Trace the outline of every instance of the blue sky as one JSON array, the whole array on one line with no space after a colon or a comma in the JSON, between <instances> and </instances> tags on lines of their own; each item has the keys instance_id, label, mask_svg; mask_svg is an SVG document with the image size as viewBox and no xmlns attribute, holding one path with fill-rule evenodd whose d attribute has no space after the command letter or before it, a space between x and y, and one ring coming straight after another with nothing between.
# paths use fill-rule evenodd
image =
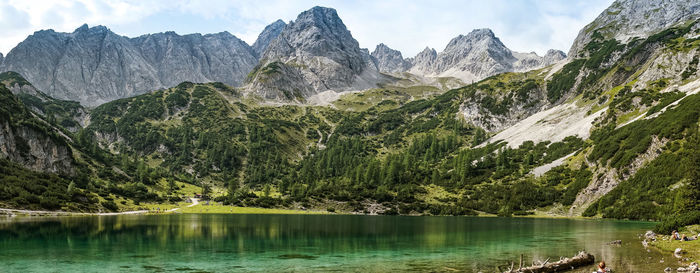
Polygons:
<instances>
[{"instance_id":1,"label":"blue sky","mask_svg":"<svg viewBox=\"0 0 700 273\"><path fill-rule=\"evenodd\" d=\"M382 42L393 48L401 51L405 57L411 57L427 46L441 51L451 38L478 28L491 28L507 47L513 50L524 52L534 51L541 55L551 48L567 51L580 29L591 21L611 4L612 0L493 0L489 1L407 0L330 0L322 1L300 0L211 0L205 1L183 0L125 0L121 1L91 0L0 0L0 52L4 54L35 31L49 28L58 31L71 32L82 24L104 25L119 34L131 37L154 32L174 31L181 34L194 33L211 33L227 31L251 44L266 25L278 19L286 21L294 20L299 13L316 5L335 8L339 15L360 45L372 51L377 44Z\"/></svg>"}]
</instances>

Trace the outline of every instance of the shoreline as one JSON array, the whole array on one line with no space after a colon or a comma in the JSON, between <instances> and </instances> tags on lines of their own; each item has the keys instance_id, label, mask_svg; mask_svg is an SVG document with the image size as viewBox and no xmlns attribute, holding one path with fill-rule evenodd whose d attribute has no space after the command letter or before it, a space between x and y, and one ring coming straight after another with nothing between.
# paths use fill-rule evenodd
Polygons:
<instances>
[{"instance_id":1,"label":"shoreline","mask_svg":"<svg viewBox=\"0 0 700 273\"><path fill-rule=\"evenodd\" d=\"M156 215L179 214L260 214L297 215L355 215L378 216L385 216L378 214L362 214L339 212L329 212L321 210L304 210L281 208L238 207L236 206L204 206L199 203L160 211L154 210L139 210L115 212L81 212L59 211L26 210L20 209L0 208L0 216L16 217L17 216L42 217L73 216L106 216L129 215ZM556 219L583 220L598 220L649 223L658 223L658 221L634 220L576 216L536 215L516 215L504 218ZM487 218L500 217L492 214L480 214L462 217L472 217ZM418 216L452 216L450 215L396 215L413 217Z\"/></svg>"},{"instance_id":2,"label":"shoreline","mask_svg":"<svg viewBox=\"0 0 700 273\"><path fill-rule=\"evenodd\" d=\"M31 210L0 208L0 215L6 215L10 217L21 216L32 216L36 217L49 216L102 216L123 215L142 214L146 214L150 212L149 210L123 211L125 212L95 212L97 213L84 212L55 211Z\"/></svg>"}]
</instances>

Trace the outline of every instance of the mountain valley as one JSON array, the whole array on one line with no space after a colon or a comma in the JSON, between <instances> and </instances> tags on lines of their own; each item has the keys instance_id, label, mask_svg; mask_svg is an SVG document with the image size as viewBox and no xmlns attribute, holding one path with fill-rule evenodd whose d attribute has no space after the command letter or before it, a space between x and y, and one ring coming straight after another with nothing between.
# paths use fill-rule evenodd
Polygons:
<instances>
[{"instance_id":1,"label":"mountain valley","mask_svg":"<svg viewBox=\"0 0 700 273\"><path fill-rule=\"evenodd\" d=\"M344 213L402 215L500 215L577 216L660 221L669 215L696 210L700 196L700 93L700 5L692 1L658 0L643 2L617 0L581 31L567 54L551 49L544 56L510 51L490 29L478 29L452 39L441 53L428 47L411 59L381 43L372 52L360 47L334 9L314 6L289 23L278 20L266 27L252 47L229 33L179 35L170 31L130 38L117 35L105 27L82 26L71 33L38 30L0 60L0 136L0 205L7 208L80 211L89 212L135 210L154 204L178 203L195 191L218 203L249 207L315 209Z\"/></svg>"}]
</instances>

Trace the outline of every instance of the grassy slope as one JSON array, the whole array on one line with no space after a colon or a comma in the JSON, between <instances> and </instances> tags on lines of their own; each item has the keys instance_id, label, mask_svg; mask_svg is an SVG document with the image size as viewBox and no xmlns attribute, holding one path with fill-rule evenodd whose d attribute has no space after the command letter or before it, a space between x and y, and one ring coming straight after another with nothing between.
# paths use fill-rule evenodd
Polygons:
<instances>
[{"instance_id":1,"label":"grassy slope","mask_svg":"<svg viewBox=\"0 0 700 273\"><path fill-rule=\"evenodd\" d=\"M672 253L678 248L680 248L686 252L681 255L684 257L690 259L690 261L700 262L700 240L689 241L685 241L671 240L669 235L659 235L656 241L649 243L653 246L665 252ZM679 232L682 236L684 234L689 237L693 236L700 235L700 225L692 225L679 230Z\"/></svg>"}]
</instances>

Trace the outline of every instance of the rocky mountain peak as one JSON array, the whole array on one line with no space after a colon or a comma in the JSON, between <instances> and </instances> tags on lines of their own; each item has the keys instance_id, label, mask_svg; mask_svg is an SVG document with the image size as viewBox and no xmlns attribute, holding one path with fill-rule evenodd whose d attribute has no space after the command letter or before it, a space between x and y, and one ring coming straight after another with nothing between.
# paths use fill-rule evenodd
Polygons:
<instances>
[{"instance_id":1,"label":"rocky mountain peak","mask_svg":"<svg viewBox=\"0 0 700 273\"><path fill-rule=\"evenodd\" d=\"M544 56L544 66L547 66L557 62L566 58L567 56L562 50L549 49Z\"/></svg>"},{"instance_id":2,"label":"rocky mountain peak","mask_svg":"<svg viewBox=\"0 0 700 273\"><path fill-rule=\"evenodd\" d=\"M86 23L82 25L74 30L74 33L81 32L85 32L89 30L89 28L88 23L87 25Z\"/></svg>"},{"instance_id":3,"label":"rocky mountain peak","mask_svg":"<svg viewBox=\"0 0 700 273\"><path fill-rule=\"evenodd\" d=\"M295 22L296 23L308 22L321 23L333 23L331 24L342 23L342 21L338 15L336 10L332 8L317 6L312 8L299 14ZM346 26L342 25L343 28Z\"/></svg>"},{"instance_id":4,"label":"rocky mountain peak","mask_svg":"<svg viewBox=\"0 0 700 273\"><path fill-rule=\"evenodd\" d=\"M454 38L448 43L447 47L455 46L457 44L466 41L475 41L486 40L490 39L497 40L500 42L491 29L485 28L480 29L475 29L466 35L461 35L461 34Z\"/></svg>"},{"instance_id":5,"label":"rocky mountain peak","mask_svg":"<svg viewBox=\"0 0 700 273\"><path fill-rule=\"evenodd\" d=\"M426 46L423 51L419 52L416 57L421 56L430 58L431 57L436 57L437 55L437 51L433 48Z\"/></svg>"},{"instance_id":6,"label":"rocky mountain peak","mask_svg":"<svg viewBox=\"0 0 700 273\"><path fill-rule=\"evenodd\" d=\"M549 49L546 53L544 57L547 58L565 58L566 56L566 55L563 51L554 49Z\"/></svg>"},{"instance_id":7,"label":"rocky mountain peak","mask_svg":"<svg viewBox=\"0 0 700 273\"><path fill-rule=\"evenodd\" d=\"M643 1L629 0L616 0L593 21L580 31L571 48L568 55L576 58L587 43L591 41L593 35L596 31L606 39L615 39L624 43L635 37L645 38L649 35L678 24L686 22L690 20L695 20L700 18L700 1L676 0L647 0Z\"/></svg>"},{"instance_id":8,"label":"rocky mountain peak","mask_svg":"<svg viewBox=\"0 0 700 273\"><path fill-rule=\"evenodd\" d=\"M487 49L501 51L507 55L510 51L494 34L491 30L487 28L476 29L466 35L460 35L454 38L449 42L444 51L448 51L457 50L464 54L474 50L482 50Z\"/></svg>"},{"instance_id":9,"label":"rocky mountain peak","mask_svg":"<svg viewBox=\"0 0 700 273\"><path fill-rule=\"evenodd\" d=\"M88 24L84 24L74 30L73 34L77 35L84 34L102 34L113 33L110 29L104 26L100 25L95 26L93 27L89 27Z\"/></svg>"},{"instance_id":10,"label":"rocky mountain peak","mask_svg":"<svg viewBox=\"0 0 700 273\"><path fill-rule=\"evenodd\" d=\"M480 80L499 73L514 71L525 71L549 65L566 57L562 51L550 50L545 57L541 57L534 53L522 53L514 52L507 48L495 34L489 28L476 29L465 35L459 35L451 40L442 52L436 53L434 49L426 48L414 58L409 60L412 65L409 72L419 75L437 77L455 77L467 82Z\"/></svg>"},{"instance_id":11,"label":"rocky mountain peak","mask_svg":"<svg viewBox=\"0 0 700 273\"><path fill-rule=\"evenodd\" d=\"M263 53L257 70L251 73L249 90L268 98L292 99L304 98L323 91L330 90L338 91L363 89L375 87L381 77L374 62L366 50L360 49L359 44L352 36L334 9L322 7L315 7L301 13L296 19L288 24L277 37L271 42Z\"/></svg>"},{"instance_id":12,"label":"rocky mountain peak","mask_svg":"<svg viewBox=\"0 0 700 273\"><path fill-rule=\"evenodd\" d=\"M377 64L379 71L383 72L396 73L405 71L410 68L411 64L403 58L401 52L397 50L392 49L386 45L381 42L370 55L377 60Z\"/></svg>"},{"instance_id":13,"label":"rocky mountain peak","mask_svg":"<svg viewBox=\"0 0 700 273\"><path fill-rule=\"evenodd\" d=\"M260 33L258 37L252 46L253 50L255 51L258 56L261 56L271 41L277 38L287 24L281 20L277 20L264 28L264 30Z\"/></svg>"},{"instance_id":14,"label":"rocky mountain peak","mask_svg":"<svg viewBox=\"0 0 700 273\"><path fill-rule=\"evenodd\" d=\"M411 64L411 68L409 71L412 73L420 75L430 74L434 63L437 56L437 50L433 49L426 46L426 48L420 52L414 57L408 60Z\"/></svg>"},{"instance_id":15,"label":"rocky mountain peak","mask_svg":"<svg viewBox=\"0 0 700 273\"><path fill-rule=\"evenodd\" d=\"M450 77L455 77L466 81L479 80L498 73L506 71L512 71L512 63L517 60L512 53L494 34L490 29L476 29L465 35L460 35L452 39L448 44L443 51L438 54L433 50L426 49L417 55L413 60L413 66L410 72L427 76Z\"/></svg>"},{"instance_id":16,"label":"rocky mountain peak","mask_svg":"<svg viewBox=\"0 0 700 273\"><path fill-rule=\"evenodd\" d=\"M337 62L350 62L351 66L354 70L361 67L345 54L336 54L340 52L355 54L359 54L359 44L352 36L350 32L339 17L335 9L318 6L303 12L281 32L277 39L273 41L263 55L261 59L273 59L293 55L312 56L321 55L332 59Z\"/></svg>"}]
</instances>

